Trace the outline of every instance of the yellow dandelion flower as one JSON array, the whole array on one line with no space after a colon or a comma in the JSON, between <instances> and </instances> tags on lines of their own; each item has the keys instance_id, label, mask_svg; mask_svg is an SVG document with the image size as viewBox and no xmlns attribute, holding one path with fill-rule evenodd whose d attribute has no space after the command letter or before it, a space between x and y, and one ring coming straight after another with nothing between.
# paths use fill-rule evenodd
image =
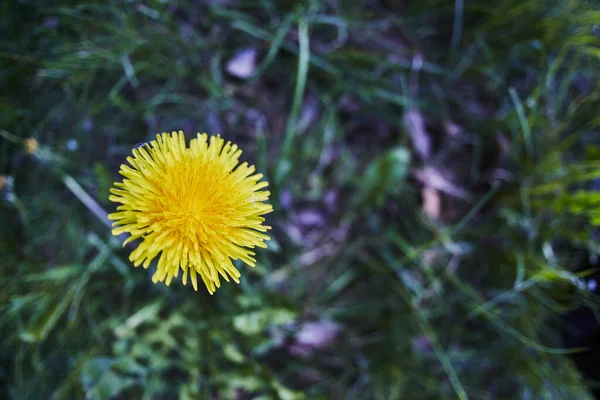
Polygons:
<instances>
[{"instance_id":1,"label":"yellow dandelion flower","mask_svg":"<svg viewBox=\"0 0 600 400\"><path fill-rule=\"evenodd\" d=\"M32 154L36 152L39 146L38 141L34 138L26 138L24 141L24 145L25 149L28 154Z\"/></svg>"},{"instance_id":2,"label":"yellow dandelion flower","mask_svg":"<svg viewBox=\"0 0 600 400\"><path fill-rule=\"evenodd\" d=\"M224 141L219 135L210 137L206 134L198 134L187 148L183 131L164 133L148 144L133 150L133 157L126 158L130 165L121 164L120 173L126 178L121 182L116 182L109 200L121 204L109 218L114 221L113 236L128 232L130 236L123 245L137 239L142 239L129 258L136 267L140 265L147 269L153 259L160 255L156 271L152 278L153 283L165 281L167 286L183 271L182 281L185 286L189 274L193 287L197 291L197 274L201 277L211 295L220 285L219 275L228 282L230 277L238 284L240 274L231 261L238 259L251 266L255 265L253 247L267 247L264 241L270 238L263 233L271 228L263 225L264 219L261 215L271 212L272 206L262 202L267 201L271 192L260 190L268 186L267 182L259 182L263 175L254 173L256 169L245 162L239 165L240 150L237 145Z\"/></svg>"}]
</instances>

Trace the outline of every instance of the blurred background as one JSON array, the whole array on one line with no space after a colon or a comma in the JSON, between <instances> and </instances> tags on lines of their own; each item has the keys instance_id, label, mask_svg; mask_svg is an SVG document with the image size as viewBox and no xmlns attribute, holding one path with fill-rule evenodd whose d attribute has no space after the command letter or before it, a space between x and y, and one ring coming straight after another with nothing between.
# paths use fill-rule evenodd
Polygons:
<instances>
[{"instance_id":1,"label":"blurred background","mask_svg":"<svg viewBox=\"0 0 600 400\"><path fill-rule=\"evenodd\" d=\"M599 373L596 270L600 208L600 2L589 0L499 0L487 3L467 0L317 0L304 2L271 0L139 1L4 0L0 5L0 399L593 399ZM198 132L219 133L244 149L243 158L268 177L275 211L266 218L273 228L268 250L260 251L256 268L241 266L242 284L226 284L213 296L176 281L169 287L151 284L152 270L134 269L119 239L111 236L105 213L115 211L107 195L133 145L174 130L184 130L188 139Z\"/></svg>"}]
</instances>

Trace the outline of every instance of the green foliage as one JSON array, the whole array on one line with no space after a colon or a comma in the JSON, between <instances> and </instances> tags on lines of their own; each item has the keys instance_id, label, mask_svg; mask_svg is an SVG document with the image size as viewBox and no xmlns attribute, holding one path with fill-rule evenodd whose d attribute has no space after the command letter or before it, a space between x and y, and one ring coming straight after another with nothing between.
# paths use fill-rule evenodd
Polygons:
<instances>
[{"instance_id":1,"label":"green foliage","mask_svg":"<svg viewBox=\"0 0 600 400\"><path fill-rule=\"evenodd\" d=\"M560 316L577 306L598 301L585 288L581 259L599 251L591 233L600 224L598 111L600 104L598 2L581 0L466 2L440 0L349 2L236 2L48 0L0 2L0 173L15 182L0 189L0 399L77 398L283 399L320 398L409 399L588 398L585 382L568 359L560 337ZM110 235L104 210L113 211L106 194L131 148L160 132L178 130L220 133L244 149L243 157L269 177L275 213L267 218L274 236L254 270L242 266L242 284L225 284L213 297L175 282L169 287L150 283L151 270L133 269L119 240ZM433 142L431 159L421 161L401 120L407 110L421 113L426 123L423 130ZM326 345L299 343L305 322L334 321L340 328ZM249 79L238 79L227 72L227 62L244 47L257 50L257 62ZM441 197L441 219L424 212L418 189L426 185ZM22 139L36 137L41 149L27 155Z\"/></svg>"},{"instance_id":2,"label":"green foliage","mask_svg":"<svg viewBox=\"0 0 600 400\"><path fill-rule=\"evenodd\" d=\"M361 183L362 187L362 191L358 198L358 207L362 204L374 204L378 206L382 205L386 195L391 193L402 184L408 172L410 160L410 153L404 148L396 148L388 151L375 158L367 167Z\"/></svg>"}]
</instances>

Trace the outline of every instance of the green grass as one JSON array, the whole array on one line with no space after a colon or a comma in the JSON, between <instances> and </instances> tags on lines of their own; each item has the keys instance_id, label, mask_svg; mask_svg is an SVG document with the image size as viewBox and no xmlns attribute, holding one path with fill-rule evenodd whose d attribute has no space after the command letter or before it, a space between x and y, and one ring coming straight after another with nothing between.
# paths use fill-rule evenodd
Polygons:
<instances>
[{"instance_id":1,"label":"green grass","mask_svg":"<svg viewBox=\"0 0 600 400\"><path fill-rule=\"evenodd\" d=\"M599 250L591 235L599 223L597 198L588 182L599 177L600 69L599 2L580 0L501 0L489 4L467 1L309 1L146 2L49 0L37 2L2 2L0 10L0 173L14 180L0 192L0 397L18 399L59 398L124 399L270 398L397 399L588 399L586 383L569 359L560 337L561 315L579 305L598 302L581 284L580 261ZM107 193L131 148L161 132L183 129L189 137L197 132L219 133L244 149L243 157L269 178L275 212L268 217L274 237L254 269L241 266L242 284L223 286L214 296L179 285L152 285L149 271L133 268L119 240L111 236L103 213L114 210ZM342 327L335 342L302 358L291 350L295 335L307 321L331 320ZM257 66L249 80L235 79L224 68L237 51L249 47L258 50ZM404 117L409 110L422 116L433 149L425 161L416 150ZM423 210L422 179L441 196L441 217L432 220ZM35 137L41 148L33 155L25 153L23 139ZM432 181L433 171L446 177ZM454 136L449 122L460 128Z\"/></svg>"}]
</instances>

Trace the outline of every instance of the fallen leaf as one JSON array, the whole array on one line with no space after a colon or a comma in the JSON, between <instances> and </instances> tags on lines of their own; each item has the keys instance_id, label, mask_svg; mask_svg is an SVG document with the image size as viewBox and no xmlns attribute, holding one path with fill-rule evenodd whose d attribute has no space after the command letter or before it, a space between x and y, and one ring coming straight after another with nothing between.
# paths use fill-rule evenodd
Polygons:
<instances>
[{"instance_id":1,"label":"fallen leaf","mask_svg":"<svg viewBox=\"0 0 600 400\"><path fill-rule=\"evenodd\" d=\"M451 196L465 200L470 200L471 196L467 191L448 180L438 169L430 166L417 170L414 174L415 178L425 185L434 188Z\"/></svg>"},{"instance_id":2,"label":"fallen leaf","mask_svg":"<svg viewBox=\"0 0 600 400\"><path fill-rule=\"evenodd\" d=\"M303 133L311 127L316 120L319 112L319 102L317 97L313 95L308 95L303 105L302 109L297 125L296 129L298 134Z\"/></svg>"},{"instance_id":3,"label":"fallen leaf","mask_svg":"<svg viewBox=\"0 0 600 400\"><path fill-rule=\"evenodd\" d=\"M454 138L457 138L463 131L462 127L461 127L455 123L450 121L447 121L445 125L446 131L448 135Z\"/></svg>"},{"instance_id":4,"label":"fallen leaf","mask_svg":"<svg viewBox=\"0 0 600 400\"><path fill-rule=\"evenodd\" d=\"M252 48L248 48L240 51L235 54L226 64L226 71L230 74L237 77L242 79L246 79L250 77L254 72L256 68L256 63L257 53L256 49Z\"/></svg>"},{"instance_id":5,"label":"fallen leaf","mask_svg":"<svg viewBox=\"0 0 600 400\"><path fill-rule=\"evenodd\" d=\"M322 214L318 211L314 209L306 209L298 212L297 216L298 224L303 227L320 226L324 225L325 220Z\"/></svg>"},{"instance_id":6,"label":"fallen leaf","mask_svg":"<svg viewBox=\"0 0 600 400\"><path fill-rule=\"evenodd\" d=\"M315 349L322 349L327 347L336 341L341 330L340 325L332 321L326 320L320 320L322 321L308 322L303 325L296 335L294 344L291 346L290 351L295 355L304 358L310 356Z\"/></svg>"},{"instance_id":7,"label":"fallen leaf","mask_svg":"<svg viewBox=\"0 0 600 400\"><path fill-rule=\"evenodd\" d=\"M404 115L404 124L406 129L409 133L413 146L415 150L423 160L429 159L432 149L432 143L430 135L426 132L424 119L421 113L415 109L411 109Z\"/></svg>"},{"instance_id":8,"label":"fallen leaf","mask_svg":"<svg viewBox=\"0 0 600 400\"><path fill-rule=\"evenodd\" d=\"M428 186L424 186L421 192L423 203L422 208L424 213L430 218L434 220L439 220L441 212L441 197L439 192L435 188Z\"/></svg>"},{"instance_id":9,"label":"fallen leaf","mask_svg":"<svg viewBox=\"0 0 600 400\"><path fill-rule=\"evenodd\" d=\"M297 343L315 348L324 348L334 342L338 335L340 329L339 325L331 321L325 320L305 323L296 335L296 339Z\"/></svg>"}]
</instances>

